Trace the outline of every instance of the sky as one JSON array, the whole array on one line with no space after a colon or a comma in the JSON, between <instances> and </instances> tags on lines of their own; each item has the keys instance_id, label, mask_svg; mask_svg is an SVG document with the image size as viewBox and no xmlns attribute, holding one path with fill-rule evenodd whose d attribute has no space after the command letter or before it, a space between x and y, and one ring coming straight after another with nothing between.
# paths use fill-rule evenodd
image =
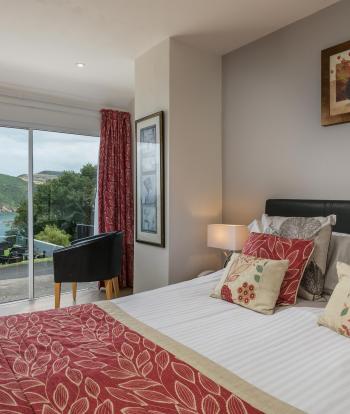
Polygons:
<instances>
[{"instance_id":1,"label":"sky","mask_svg":"<svg viewBox=\"0 0 350 414\"><path fill-rule=\"evenodd\" d=\"M33 136L33 153L34 173L46 170L62 171L64 170L79 171L82 166L88 162L96 165L98 158L99 138L76 135L42 131L34 131ZM28 173L28 131L19 129L0 127L0 174L5 174L15 176Z\"/></svg>"}]
</instances>

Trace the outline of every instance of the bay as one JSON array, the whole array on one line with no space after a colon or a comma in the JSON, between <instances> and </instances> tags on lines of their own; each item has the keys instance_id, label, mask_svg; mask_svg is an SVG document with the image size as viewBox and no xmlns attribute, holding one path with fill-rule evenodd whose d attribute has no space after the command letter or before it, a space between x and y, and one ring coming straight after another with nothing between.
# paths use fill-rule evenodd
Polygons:
<instances>
[{"instance_id":1,"label":"bay","mask_svg":"<svg viewBox=\"0 0 350 414\"><path fill-rule=\"evenodd\" d=\"M0 212L0 238L2 238L11 227L12 222L14 221L15 215L17 213L11 212Z\"/></svg>"}]
</instances>

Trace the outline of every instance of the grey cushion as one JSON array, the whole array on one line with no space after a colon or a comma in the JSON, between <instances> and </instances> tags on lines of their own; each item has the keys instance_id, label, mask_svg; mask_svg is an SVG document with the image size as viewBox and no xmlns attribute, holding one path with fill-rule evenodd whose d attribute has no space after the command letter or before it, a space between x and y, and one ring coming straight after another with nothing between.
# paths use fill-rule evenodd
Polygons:
<instances>
[{"instance_id":1,"label":"grey cushion","mask_svg":"<svg viewBox=\"0 0 350 414\"><path fill-rule=\"evenodd\" d=\"M327 269L325 278L324 293L330 295L331 295L335 287L338 282L338 278L336 266L338 261L345 263L350 264L350 234L339 233L333 232L332 235L330 244L327 262Z\"/></svg>"},{"instance_id":2,"label":"grey cushion","mask_svg":"<svg viewBox=\"0 0 350 414\"><path fill-rule=\"evenodd\" d=\"M276 234L283 237L314 240L314 252L305 270L298 292L298 296L308 300L316 300L320 298L323 292L325 279L326 267L328 251L331 236L332 226L336 221L336 217L332 215L325 217L291 217L269 216L264 214L261 221L264 229L264 233Z\"/></svg>"}]
</instances>

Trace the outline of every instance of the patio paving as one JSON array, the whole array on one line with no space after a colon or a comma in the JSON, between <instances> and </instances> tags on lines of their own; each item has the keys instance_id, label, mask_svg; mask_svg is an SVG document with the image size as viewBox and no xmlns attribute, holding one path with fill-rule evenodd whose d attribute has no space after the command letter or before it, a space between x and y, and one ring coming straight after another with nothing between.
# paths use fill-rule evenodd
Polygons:
<instances>
[{"instance_id":1,"label":"patio paving","mask_svg":"<svg viewBox=\"0 0 350 414\"><path fill-rule=\"evenodd\" d=\"M0 280L0 303L9 302L28 298L28 277L23 277L21 278L12 278ZM34 280L35 286L35 296L38 297L53 295L54 289L54 280L52 274L35 276ZM89 282L87 283L78 283L78 290L85 289L93 289L97 290L97 282ZM67 292L71 292L71 283L62 283L62 293Z\"/></svg>"},{"instance_id":2,"label":"patio paving","mask_svg":"<svg viewBox=\"0 0 350 414\"><path fill-rule=\"evenodd\" d=\"M0 265L0 304L26 299L28 299L28 262L20 262L20 263L8 266ZM45 261L35 261L34 266L34 271L35 297L38 298L48 296L52 296L54 293L54 281L52 260L47 260ZM85 283L78 283L78 290L84 290L95 291L98 299L98 282L87 282ZM64 293L71 292L71 283L62 283L61 292ZM120 296L132 294L132 289L128 288L120 290ZM105 297L103 292L103 297Z\"/></svg>"},{"instance_id":3,"label":"patio paving","mask_svg":"<svg viewBox=\"0 0 350 414\"><path fill-rule=\"evenodd\" d=\"M24 261L16 264L6 265L0 265L0 280L16 279L27 278L28 276L28 263ZM53 265L52 260L47 260L45 261L34 261L34 272L35 276L53 275Z\"/></svg>"}]
</instances>

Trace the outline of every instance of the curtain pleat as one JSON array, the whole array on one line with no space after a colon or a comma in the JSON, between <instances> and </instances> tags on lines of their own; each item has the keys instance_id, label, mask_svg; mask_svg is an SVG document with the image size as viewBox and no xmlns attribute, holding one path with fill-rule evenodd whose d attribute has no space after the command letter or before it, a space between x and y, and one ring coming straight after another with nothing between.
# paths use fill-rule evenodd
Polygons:
<instances>
[{"instance_id":1,"label":"curtain pleat","mask_svg":"<svg viewBox=\"0 0 350 414\"><path fill-rule=\"evenodd\" d=\"M98 189L99 232L124 231L124 245L122 269L122 273L120 276L120 283L122 287L133 287L133 281L134 231L133 190L132 163L132 149L131 126L130 113L104 109L101 112L101 124L99 166Z\"/></svg>"}]
</instances>

